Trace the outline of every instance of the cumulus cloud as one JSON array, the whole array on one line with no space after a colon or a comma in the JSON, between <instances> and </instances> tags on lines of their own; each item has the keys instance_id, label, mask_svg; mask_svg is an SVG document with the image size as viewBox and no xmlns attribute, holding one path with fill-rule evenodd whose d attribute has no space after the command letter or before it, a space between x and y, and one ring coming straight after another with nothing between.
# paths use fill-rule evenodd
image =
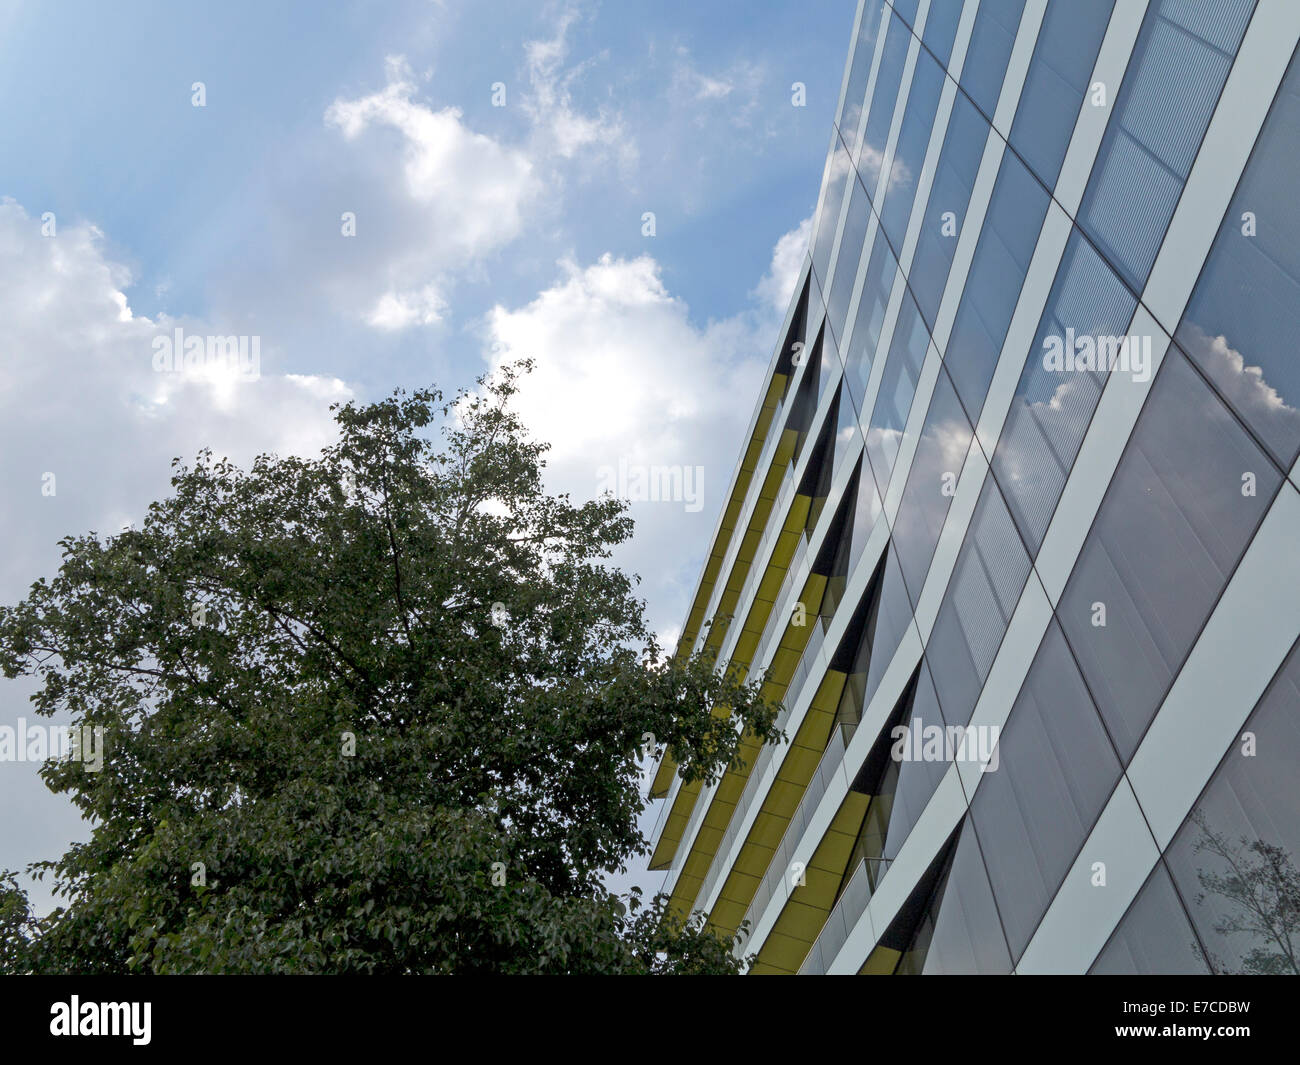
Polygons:
<instances>
[{"instance_id":1,"label":"cumulus cloud","mask_svg":"<svg viewBox=\"0 0 1300 1065\"><path fill-rule=\"evenodd\" d=\"M526 152L468 128L458 108L434 109L417 99L417 87L405 58L396 55L386 61L387 84L379 91L352 99L339 98L327 109L324 120L349 142L373 148L372 138L382 145L382 135L396 133L400 144L399 185L385 198L399 204L400 224L388 227L390 241L378 291L367 297L366 320L378 328L392 330L439 321L447 302L445 290L449 273L466 269L516 239L524 229L526 209L541 189L532 161Z\"/></svg>"},{"instance_id":2,"label":"cumulus cloud","mask_svg":"<svg viewBox=\"0 0 1300 1065\"><path fill-rule=\"evenodd\" d=\"M367 322L378 329L396 331L417 324L429 325L441 321L446 302L436 284L427 284L422 290L411 292L386 292L367 316Z\"/></svg>"},{"instance_id":3,"label":"cumulus cloud","mask_svg":"<svg viewBox=\"0 0 1300 1065\"><path fill-rule=\"evenodd\" d=\"M812 232L813 217L810 215L779 239L774 250L769 270L756 286L753 294L777 315L783 317L792 298Z\"/></svg>"},{"instance_id":4,"label":"cumulus cloud","mask_svg":"<svg viewBox=\"0 0 1300 1065\"><path fill-rule=\"evenodd\" d=\"M755 348L739 346L746 330L729 321L701 328L691 322L686 304L666 291L657 263L648 256L622 260L606 255L588 267L563 262L561 278L529 304L515 309L495 308L487 318L493 365L529 355L537 366L524 382L516 405L532 433L550 444L547 486L582 499L594 498L606 489L631 500L637 535L617 554L616 563L644 578L643 592L651 603L651 623L663 634L681 619L728 484L766 359ZM680 486L654 500L636 488L653 479ZM682 544L680 553L665 545Z\"/></svg>"},{"instance_id":5,"label":"cumulus cloud","mask_svg":"<svg viewBox=\"0 0 1300 1065\"><path fill-rule=\"evenodd\" d=\"M578 462L593 469L586 481L594 486L594 465L623 455L637 461L697 461L710 449L702 446L710 425L743 421L750 412L735 410L734 385L760 371L755 352L745 357L726 341L726 325L698 328L690 321L686 304L668 293L653 258L617 259L607 254L585 269L570 261L561 264L562 278L525 307L511 310L498 306L489 314L488 329L495 346L494 362L532 354L538 363L521 396L521 410L535 431L552 444L555 462Z\"/></svg>"},{"instance_id":6,"label":"cumulus cloud","mask_svg":"<svg viewBox=\"0 0 1300 1065\"><path fill-rule=\"evenodd\" d=\"M532 164L523 153L467 128L459 109L450 107L435 111L414 99L416 88L405 59L393 56L387 63L388 82L384 90L353 100L337 99L326 112L326 121L338 127L347 139L355 140L371 127L388 127L402 134L405 184L409 196L427 207L442 251L449 255L478 256L513 239L522 229L521 207L532 191Z\"/></svg>"},{"instance_id":7,"label":"cumulus cloud","mask_svg":"<svg viewBox=\"0 0 1300 1065\"><path fill-rule=\"evenodd\" d=\"M156 339L176 336L236 338L243 330L232 324L162 316L152 319L132 313L126 292L131 280L128 270L104 255L102 234L92 225L62 225L55 236L42 236L40 224L12 199L0 200L0 344L8 352L0 394L2 473L11 503L0 519L9 549L0 563L0 580L8 595L15 590L14 580L32 568L33 555L12 547L54 543L49 533L91 527L110 532L117 516L134 514L166 484L170 457L193 454L204 444L232 457L247 458L264 449L304 453L319 448L332 434L328 403L351 392L336 378L276 374L274 337L245 338L261 356L260 379L250 380L222 365L169 373L155 370ZM47 472L56 474L56 495L42 497L40 477Z\"/></svg>"},{"instance_id":8,"label":"cumulus cloud","mask_svg":"<svg viewBox=\"0 0 1300 1065\"><path fill-rule=\"evenodd\" d=\"M636 149L618 113L607 107L586 113L574 103L574 87L600 57L570 65L568 36L579 15L569 7L560 13L551 36L524 43L524 65L529 87L521 102L531 128L521 143L512 144L470 129L458 107L435 108L420 98L418 83L403 55L387 58L385 87L363 95L336 99L325 112L325 124L339 133L345 142L365 151L368 169L354 197L371 205L369 215L357 224L367 226L372 243L344 261L335 285L340 302L372 327L389 333L438 323L448 315L451 286L522 235L530 218L542 214L561 182L555 165L585 153L597 156L612 153L625 168L636 161Z\"/></svg>"},{"instance_id":9,"label":"cumulus cloud","mask_svg":"<svg viewBox=\"0 0 1300 1065\"><path fill-rule=\"evenodd\" d=\"M657 262L649 256L617 258L607 254L587 266L564 260L556 282L523 307L495 307L485 320L491 368L527 356L536 364L517 397L518 411L537 438L550 443L548 486L580 498L595 498L604 488L631 500L637 535L616 561L642 577L655 628L666 641L679 626L731 478L775 338L774 308L780 292L792 291L808 230L807 220L777 243L770 268L756 292L756 305L726 319L699 324L692 320L687 304L668 290ZM677 497L655 500L638 496L637 476L682 486ZM678 553L664 547L683 545Z\"/></svg>"}]
</instances>

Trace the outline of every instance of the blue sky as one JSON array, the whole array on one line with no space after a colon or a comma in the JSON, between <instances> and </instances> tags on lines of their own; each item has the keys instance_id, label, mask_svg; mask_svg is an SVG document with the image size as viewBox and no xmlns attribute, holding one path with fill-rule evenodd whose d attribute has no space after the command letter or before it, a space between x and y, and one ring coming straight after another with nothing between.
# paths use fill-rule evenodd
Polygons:
<instances>
[{"instance_id":1,"label":"blue sky","mask_svg":"<svg viewBox=\"0 0 1300 1065\"><path fill-rule=\"evenodd\" d=\"M603 466L688 465L702 470L702 505L634 503L639 535L617 561L641 575L653 625L671 639L687 606L807 239L854 12L853 0L811 4L659 2L539 3L430 0L389 3L0 3L0 348L0 483L10 504L0 519L0 594L8 602L57 565L57 537L88 529L116 532L166 489L169 459L209 445L242 461L263 450L309 453L330 439L329 401L436 382L450 392L502 359L527 354L538 360L520 407L539 437L552 441L550 487L592 497ZM0 839L0 869L55 854L83 831L69 808L44 792L31 764L0 764L0 803L13 812ZM192 334L260 336L260 379L161 376L151 368L152 340L179 327ZM31 714L22 684L2 685L0 725ZM356 214L356 236L341 234L343 212ZM792 106L792 83L806 85L806 106ZM193 83L204 83L205 107L192 106ZM57 474L57 494L41 493L46 472ZM654 212L655 235L643 235L643 214ZM504 106L493 106L493 85L505 86Z\"/></svg>"}]
</instances>

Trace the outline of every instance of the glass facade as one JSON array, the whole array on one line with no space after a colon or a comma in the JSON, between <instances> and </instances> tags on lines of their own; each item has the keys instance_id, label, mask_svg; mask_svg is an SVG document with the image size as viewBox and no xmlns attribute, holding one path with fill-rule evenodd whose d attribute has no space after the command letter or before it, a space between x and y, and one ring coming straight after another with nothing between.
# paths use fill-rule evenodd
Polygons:
<instances>
[{"instance_id":1,"label":"glass facade","mask_svg":"<svg viewBox=\"0 0 1300 1065\"><path fill-rule=\"evenodd\" d=\"M1021 533L1032 554L1037 554L1098 402L1108 374L1100 369L1065 375L1049 369L1038 355L1049 341L1073 335L1126 336L1138 302L1078 229L1072 230L1032 348L1021 375L993 461L993 469Z\"/></svg>"},{"instance_id":2,"label":"glass facade","mask_svg":"<svg viewBox=\"0 0 1300 1065\"><path fill-rule=\"evenodd\" d=\"M1297 903L1300 887L1300 797L1295 786L1295 769L1300 760L1300 650L1297 643L1151 875L1094 965L1094 971L1138 973L1190 971L1236 974L1300 974L1300 943L1295 941L1300 919Z\"/></svg>"},{"instance_id":3,"label":"glass facade","mask_svg":"<svg viewBox=\"0 0 1300 1065\"><path fill-rule=\"evenodd\" d=\"M1237 117L1218 114L1220 98L1248 48L1263 49L1255 0L1151 0L1140 20L1111 1L1050 0L1027 11L1023 0L863 0L807 258L806 333L819 337L823 365L803 367L782 422L826 456L804 538L826 590L808 608L819 634L781 689L799 755L773 752L780 774L727 809L706 892L674 879L675 900L704 909L727 932L747 909L757 972L1011 973L1026 962L1115 797L1148 794L1133 782L1137 755L1189 659L1214 661L1202 631L1220 609L1245 626L1291 626L1280 637L1300 639L1296 615L1265 620L1225 595L1266 522L1293 505L1300 432L1300 209L1290 187L1300 141L1300 61L1240 81L1256 95L1253 145L1243 166L1212 157ZM1202 751L1196 801L1165 848L1143 820L1156 861L1073 968L1098 972L1297 972L1300 882L1300 642L1295 645L1227 750ZM822 889L789 883L771 858L807 860L829 815L853 848ZM1184 190L1197 172L1221 183L1216 217L1203 218L1195 258L1171 243ZM1157 324L1143 297L1155 263L1169 258L1187 274L1182 320ZM1052 201L1067 160L1077 166L1077 212ZM800 406L799 395L835 387L835 402ZM824 426L798 422L806 407L823 411Z\"/></svg>"}]
</instances>

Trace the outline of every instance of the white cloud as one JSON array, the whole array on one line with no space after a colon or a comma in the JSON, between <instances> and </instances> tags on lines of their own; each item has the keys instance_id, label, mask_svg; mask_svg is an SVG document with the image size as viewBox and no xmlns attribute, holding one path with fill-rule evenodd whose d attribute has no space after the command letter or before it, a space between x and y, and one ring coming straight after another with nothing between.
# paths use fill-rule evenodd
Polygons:
<instances>
[{"instance_id":1,"label":"white cloud","mask_svg":"<svg viewBox=\"0 0 1300 1065\"><path fill-rule=\"evenodd\" d=\"M533 124L535 148L540 154L554 154L569 160L587 149L615 153L624 167L630 167L637 159L637 147L628 135L621 116L612 108L602 107L591 113L583 113L574 106L573 87L600 56L566 68L569 52L568 33L579 17L576 9L568 6L559 14L552 37L526 42L524 46L527 75L531 92L524 97L523 105Z\"/></svg>"},{"instance_id":2,"label":"white cloud","mask_svg":"<svg viewBox=\"0 0 1300 1065\"><path fill-rule=\"evenodd\" d=\"M327 404L351 394L347 386L336 378L274 374L267 364L275 349L271 338L261 336L262 374L259 381L241 381L220 369L163 374L154 370L154 340L181 328L187 336L231 336L241 331L227 324L161 317L157 321L133 314L124 290L130 283L128 271L103 255L101 233L91 225L66 225L48 239L18 203L0 200L0 346L10 354L0 380L0 472L10 501L0 518L7 549L0 565L0 590L11 596L53 556L56 536L81 528L114 531L109 516L139 513L150 499L166 489L171 456L191 457L204 445L241 460L265 450L305 453L317 450L334 435ZM56 496L41 496L41 474L56 474Z\"/></svg>"},{"instance_id":3,"label":"white cloud","mask_svg":"<svg viewBox=\"0 0 1300 1065\"><path fill-rule=\"evenodd\" d=\"M465 270L517 238L524 229L527 209L541 189L529 154L468 128L458 108L435 110L416 99L416 86L405 58L398 56L387 60L387 84L383 90L353 99L337 99L327 110L324 118L350 142L362 143L370 150L382 142L383 129L400 134L400 183L372 198L398 204L402 223L388 227L391 239L377 290L362 298L365 319L379 329L392 330L440 321L447 303L444 292L449 274ZM353 283L362 284L371 279L355 277Z\"/></svg>"},{"instance_id":4,"label":"white cloud","mask_svg":"<svg viewBox=\"0 0 1300 1065\"><path fill-rule=\"evenodd\" d=\"M696 79L697 83L696 94L698 99L714 99L726 97L731 94L735 86L730 82L712 78L699 74Z\"/></svg>"},{"instance_id":5,"label":"white cloud","mask_svg":"<svg viewBox=\"0 0 1300 1065\"><path fill-rule=\"evenodd\" d=\"M625 456L636 462L698 461L702 431L719 419L734 424L750 414L733 409L738 358L751 370L758 369L726 344L710 344L722 330L697 329L689 320L686 304L668 294L653 258L615 259L608 254L584 270L571 262L561 263L564 277L525 307L511 311L497 306L489 316L490 337L498 346L495 361L532 354L538 363L521 396L521 409L532 428L552 445L555 462L580 462L588 469L587 484L595 485L595 466Z\"/></svg>"},{"instance_id":6,"label":"white cloud","mask_svg":"<svg viewBox=\"0 0 1300 1065\"><path fill-rule=\"evenodd\" d=\"M452 284L524 234L529 220L545 213L562 182L553 164L584 154L613 154L626 167L636 161L636 147L627 136L620 116L605 107L588 114L575 107L572 88L596 60L568 66L569 32L579 16L571 7L560 14L551 37L524 43L525 66L529 87L521 102L532 128L524 143L513 145L470 129L457 107L434 108L420 99L415 78L404 56L390 56L386 62L386 83L383 89L353 98L339 98L325 111L325 123L367 154L373 190L361 183L355 198L371 205L369 216L358 218L358 228L367 226L371 242L335 283L339 301L375 329L391 332L438 323L447 316Z\"/></svg>"},{"instance_id":7,"label":"white cloud","mask_svg":"<svg viewBox=\"0 0 1300 1065\"><path fill-rule=\"evenodd\" d=\"M435 284L429 284L417 292L385 292L367 317L368 323L377 328L388 331L400 330L416 324L428 325L441 321L446 302Z\"/></svg>"},{"instance_id":8,"label":"white cloud","mask_svg":"<svg viewBox=\"0 0 1300 1065\"><path fill-rule=\"evenodd\" d=\"M735 61L720 73L707 74L696 67L686 46L679 46L676 50L677 57L668 94L679 106L686 105L715 104L723 109L722 114L728 117L732 125L743 128L749 127L760 103L767 74L764 66L747 59ZM706 125L706 115L702 112L696 115L696 126Z\"/></svg>"},{"instance_id":9,"label":"white cloud","mask_svg":"<svg viewBox=\"0 0 1300 1065\"><path fill-rule=\"evenodd\" d=\"M807 221L777 243L770 269L756 292L763 302L732 317L702 325L692 322L687 305L667 291L657 262L647 255L625 260L607 254L585 268L565 260L558 280L524 307L495 307L485 322L492 368L521 357L532 357L537 365L521 386L516 407L536 438L549 442L547 486L582 499L595 497L614 471L683 471L683 492L676 501L632 501L637 530L633 543L617 555L619 565L644 577L652 625L665 634L681 622L730 480L775 338L774 308L778 292L792 290L799 259L790 249L807 243ZM701 488L700 506L692 511L686 487Z\"/></svg>"},{"instance_id":10,"label":"white cloud","mask_svg":"<svg viewBox=\"0 0 1300 1065\"><path fill-rule=\"evenodd\" d=\"M382 91L353 100L336 100L326 112L326 121L338 127L348 140L355 140L372 127L387 126L403 135L403 168L407 194L429 211L430 233L437 238L439 252L446 256L481 256L516 238L523 226L522 208L535 189L531 163L525 154L465 127L460 110L451 107L435 111L413 99L416 89L404 59L398 56L387 61L388 83Z\"/></svg>"},{"instance_id":11,"label":"white cloud","mask_svg":"<svg viewBox=\"0 0 1300 1065\"><path fill-rule=\"evenodd\" d=\"M813 216L809 216L779 239L774 250L770 268L755 288L754 294L779 317L783 318L793 295L812 233Z\"/></svg>"}]
</instances>

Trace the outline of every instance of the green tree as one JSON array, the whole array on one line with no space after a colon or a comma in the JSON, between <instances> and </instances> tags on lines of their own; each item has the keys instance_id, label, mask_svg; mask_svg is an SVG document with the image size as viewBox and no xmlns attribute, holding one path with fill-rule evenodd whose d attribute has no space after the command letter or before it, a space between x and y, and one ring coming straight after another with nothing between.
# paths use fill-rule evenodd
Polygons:
<instances>
[{"instance_id":1,"label":"green tree","mask_svg":"<svg viewBox=\"0 0 1300 1065\"><path fill-rule=\"evenodd\" d=\"M660 973L737 971L732 945L701 923L666 913L666 900L612 895L602 884L649 849L638 829L640 764L647 747L668 748L685 778L712 781L737 758L739 722L766 743L780 735L759 687L703 656L667 659L648 631L633 580L603 560L632 533L624 505L608 497L579 505L543 490L544 446L529 439L510 405L524 362L447 401L436 391L400 392L375 405L335 405L339 440L314 460L260 456L247 471L203 451L192 467L175 462L170 497L151 506L139 530L65 538L58 576L35 583L23 603L0 609L0 662L7 677L36 676L35 709L104 731L102 771L72 757L47 762L41 772L50 789L68 795L91 825L90 839L31 869L52 879L59 907L37 921L12 877L0 880L0 970L50 972L563 972Z\"/></svg>"}]
</instances>

